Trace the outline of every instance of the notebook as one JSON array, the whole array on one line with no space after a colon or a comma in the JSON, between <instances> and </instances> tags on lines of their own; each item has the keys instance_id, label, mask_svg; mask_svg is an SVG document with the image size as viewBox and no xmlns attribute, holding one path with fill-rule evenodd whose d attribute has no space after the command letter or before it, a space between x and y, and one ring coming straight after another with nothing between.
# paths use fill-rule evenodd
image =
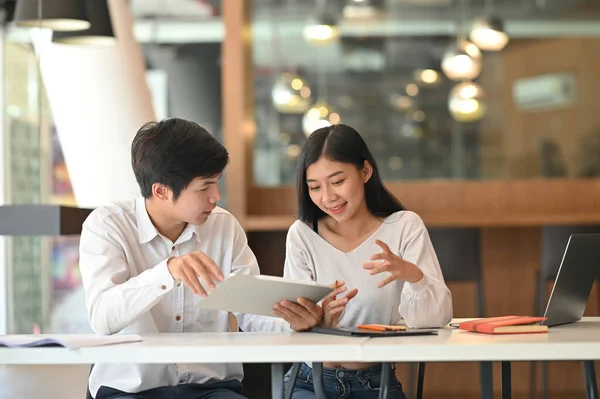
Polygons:
<instances>
[{"instance_id":1,"label":"notebook","mask_svg":"<svg viewBox=\"0 0 600 399\"><path fill-rule=\"evenodd\" d=\"M341 327L335 328L317 327L313 327L310 332L335 335L363 337L388 337L409 336L438 335L436 330L412 329L400 330L388 330L380 331L382 330L363 329L355 327Z\"/></svg>"},{"instance_id":2,"label":"notebook","mask_svg":"<svg viewBox=\"0 0 600 399\"><path fill-rule=\"evenodd\" d=\"M519 316L510 316L494 317L478 319L462 322L459 325L459 329L473 332L491 334L513 334L536 333L548 333L548 326L539 324L546 319L543 317Z\"/></svg>"},{"instance_id":3,"label":"notebook","mask_svg":"<svg viewBox=\"0 0 600 399\"><path fill-rule=\"evenodd\" d=\"M19 334L15 335L0 335L0 347L22 348L41 347L61 347L71 349L75 349L87 347L110 345L131 342L138 342L143 340L139 335L131 334L120 334L109 336L99 336L91 334L62 334L54 335L42 334L24 335Z\"/></svg>"}]
</instances>

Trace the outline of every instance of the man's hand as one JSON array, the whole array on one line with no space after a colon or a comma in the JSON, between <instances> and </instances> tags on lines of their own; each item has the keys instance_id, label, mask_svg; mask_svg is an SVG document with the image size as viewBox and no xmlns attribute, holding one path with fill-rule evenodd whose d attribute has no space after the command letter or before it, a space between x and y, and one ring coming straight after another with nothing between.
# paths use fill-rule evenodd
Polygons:
<instances>
[{"instance_id":1,"label":"man's hand","mask_svg":"<svg viewBox=\"0 0 600 399\"><path fill-rule=\"evenodd\" d=\"M191 289L193 293L206 297L207 293L200 283L199 278L201 279L205 286L212 290L216 287L214 283L223 280L223 274L214 261L201 251L197 251L184 255L168 259L167 266L170 273L174 279L183 281L186 286Z\"/></svg>"},{"instance_id":2,"label":"man's hand","mask_svg":"<svg viewBox=\"0 0 600 399\"><path fill-rule=\"evenodd\" d=\"M357 295L358 289L353 289L340 299L336 296L346 291L345 282L338 282L337 280L334 286L336 289L332 292L323 300L322 305L324 316L321 324L325 327L333 328L337 326L340 318L348 302Z\"/></svg>"},{"instance_id":3,"label":"man's hand","mask_svg":"<svg viewBox=\"0 0 600 399\"><path fill-rule=\"evenodd\" d=\"M318 304L301 297L297 299L297 303L287 301L283 301L274 305L273 310L273 314L286 320L294 331L306 331L321 323L323 316L323 309Z\"/></svg>"}]
</instances>

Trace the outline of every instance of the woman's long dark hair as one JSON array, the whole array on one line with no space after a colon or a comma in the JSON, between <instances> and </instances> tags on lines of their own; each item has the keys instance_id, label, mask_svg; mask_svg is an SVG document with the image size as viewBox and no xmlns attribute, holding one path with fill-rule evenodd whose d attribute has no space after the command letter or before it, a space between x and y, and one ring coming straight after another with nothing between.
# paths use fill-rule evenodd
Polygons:
<instances>
[{"instance_id":1,"label":"woman's long dark hair","mask_svg":"<svg viewBox=\"0 0 600 399\"><path fill-rule=\"evenodd\" d=\"M376 162L363 139L357 131L351 127L343 124L339 124L318 129L311 134L303 146L297 162L297 206L298 218L311 226L317 220L326 214L311 200L306 181L306 174L307 168L322 156L334 161L353 164L361 171L364 167L364 162L368 161L373 168L372 176L364 186L366 203L369 212L377 217L387 217L393 213L405 209L398 199L386 189L381 179Z\"/></svg>"}]
</instances>

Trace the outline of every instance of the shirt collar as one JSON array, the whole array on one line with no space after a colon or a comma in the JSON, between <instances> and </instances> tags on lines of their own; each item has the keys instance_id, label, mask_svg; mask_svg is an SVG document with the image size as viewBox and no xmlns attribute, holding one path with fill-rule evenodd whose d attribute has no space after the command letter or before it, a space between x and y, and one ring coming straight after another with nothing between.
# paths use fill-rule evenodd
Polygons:
<instances>
[{"instance_id":1,"label":"shirt collar","mask_svg":"<svg viewBox=\"0 0 600 399\"><path fill-rule=\"evenodd\" d=\"M156 237L159 233L155 226L153 224L148 214L146 207L145 199L143 196L139 196L136 200L136 215L138 224L139 242L141 245L149 242ZM201 225L196 225L188 224L177 240L177 243L181 243L190 240L195 235L196 240L200 243L202 242L200 238Z\"/></svg>"},{"instance_id":2,"label":"shirt collar","mask_svg":"<svg viewBox=\"0 0 600 399\"><path fill-rule=\"evenodd\" d=\"M138 226L139 239L140 245L151 241L155 237L159 234L157 230L153 224L147 212L145 201L145 199L143 196L139 196L136 200L136 215Z\"/></svg>"}]
</instances>

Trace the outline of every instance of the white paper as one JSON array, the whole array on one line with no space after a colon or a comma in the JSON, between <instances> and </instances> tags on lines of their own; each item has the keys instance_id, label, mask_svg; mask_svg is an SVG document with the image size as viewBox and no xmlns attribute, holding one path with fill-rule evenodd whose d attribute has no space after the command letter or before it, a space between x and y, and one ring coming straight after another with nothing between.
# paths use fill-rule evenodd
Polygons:
<instances>
[{"instance_id":1,"label":"white paper","mask_svg":"<svg viewBox=\"0 0 600 399\"><path fill-rule=\"evenodd\" d=\"M0 335L0 347L39 347L58 346L70 349L117 344L129 342L137 342L142 341L140 335L131 334L123 335L101 336L90 334L51 334L40 334L30 335L21 334L17 335Z\"/></svg>"}]
</instances>

